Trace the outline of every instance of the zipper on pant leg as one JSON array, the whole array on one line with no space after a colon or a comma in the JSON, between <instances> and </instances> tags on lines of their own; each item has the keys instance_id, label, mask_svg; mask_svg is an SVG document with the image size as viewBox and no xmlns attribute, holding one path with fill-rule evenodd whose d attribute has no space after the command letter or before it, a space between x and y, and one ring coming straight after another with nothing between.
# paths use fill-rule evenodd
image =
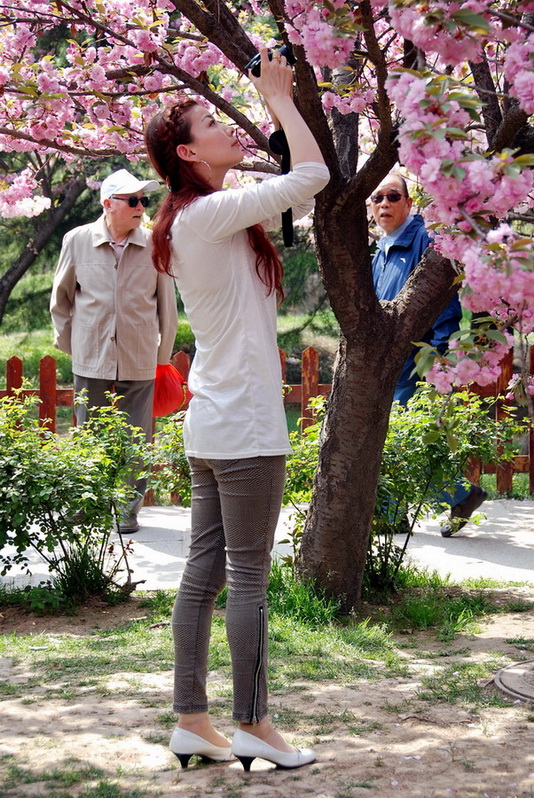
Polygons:
<instances>
[{"instance_id":1,"label":"zipper on pant leg","mask_svg":"<svg viewBox=\"0 0 534 798\"><path fill-rule=\"evenodd\" d=\"M265 642L264 608L260 605L259 610L259 630L258 653L254 674L252 709L252 714L251 723L255 723L259 721L258 715L259 685L261 673L263 665Z\"/></svg>"}]
</instances>

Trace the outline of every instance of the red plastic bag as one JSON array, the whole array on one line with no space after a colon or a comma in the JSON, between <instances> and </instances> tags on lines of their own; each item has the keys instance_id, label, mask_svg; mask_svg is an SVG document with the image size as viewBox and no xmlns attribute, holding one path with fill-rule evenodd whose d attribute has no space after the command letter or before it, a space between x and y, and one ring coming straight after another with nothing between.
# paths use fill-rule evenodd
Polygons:
<instances>
[{"instance_id":1,"label":"red plastic bag","mask_svg":"<svg viewBox=\"0 0 534 798\"><path fill-rule=\"evenodd\" d=\"M159 416L164 416L187 406L192 396L182 375L171 363L163 365L157 365L155 379L154 390L153 409L152 414L154 417Z\"/></svg>"}]
</instances>

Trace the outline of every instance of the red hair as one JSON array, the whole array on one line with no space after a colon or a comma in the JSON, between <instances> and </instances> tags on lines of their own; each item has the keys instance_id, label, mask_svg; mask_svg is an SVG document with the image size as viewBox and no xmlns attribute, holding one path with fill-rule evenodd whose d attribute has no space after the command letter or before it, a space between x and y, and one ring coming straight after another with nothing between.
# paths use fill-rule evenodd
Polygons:
<instances>
[{"instance_id":1,"label":"red hair","mask_svg":"<svg viewBox=\"0 0 534 798\"><path fill-rule=\"evenodd\" d=\"M177 145L192 143L191 128L188 111L198 104L193 99L185 99L178 102L155 115L148 124L145 133L145 139L148 155L153 167L167 185L169 192L156 214L153 232L153 264L158 271L172 274L171 227L177 213L201 196L206 196L216 190L196 171L191 163L178 157L176 150ZM283 268L278 252L267 236L261 224L256 224L247 228L248 241L256 256L256 273L268 290L269 294L275 292L281 302L284 295L282 286Z\"/></svg>"}]
</instances>

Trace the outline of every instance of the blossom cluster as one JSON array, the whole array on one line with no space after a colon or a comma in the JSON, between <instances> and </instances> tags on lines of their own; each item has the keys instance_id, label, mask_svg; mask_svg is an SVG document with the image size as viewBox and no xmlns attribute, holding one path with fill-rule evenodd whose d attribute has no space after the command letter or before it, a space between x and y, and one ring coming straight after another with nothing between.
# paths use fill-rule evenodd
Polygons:
<instances>
[{"instance_id":1,"label":"blossom cluster","mask_svg":"<svg viewBox=\"0 0 534 798\"><path fill-rule=\"evenodd\" d=\"M464 252L464 276L461 293L462 306L476 313L486 313L494 319L494 327L481 333L465 334L451 341L449 352L437 359L425 377L441 392L447 392L454 387L472 381L485 385L495 381L500 371L499 362L513 343L513 336L507 331L515 328L523 337L534 330L534 246L531 238L520 237L508 224L502 224L488 233L482 241L467 240Z\"/></svg>"},{"instance_id":2,"label":"blossom cluster","mask_svg":"<svg viewBox=\"0 0 534 798\"><path fill-rule=\"evenodd\" d=\"M503 4L498 0L489 3L485 0L466 0L462 3L455 0L389 0L389 13L394 29L424 51L436 55L441 66L456 66L468 60L474 62L481 61L485 47L492 53L496 42L510 43L515 41L522 42L525 37L525 33L521 26L522 15L527 13L532 4L523 0ZM500 14L501 10L505 14L503 22ZM517 24L510 24L515 20Z\"/></svg>"},{"instance_id":3,"label":"blossom cluster","mask_svg":"<svg viewBox=\"0 0 534 798\"><path fill-rule=\"evenodd\" d=\"M489 5L483 0L468 0L464 2L453 2L442 0L430 4L424 0L391 0L390 5L390 13L392 24L399 33L425 51L439 54L445 63L455 65L466 60L476 61L480 59L482 43L479 37L473 35L472 29L475 23L489 32L489 26L485 16Z\"/></svg>"},{"instance_id":4,"label":"blossom cluster","mask_svg":"<svg viewBox=\"0 0 534 798\"><path fill-rule=\"evenodd\" d=\"M534 33L530 33L523 42L515 42L511 44L506 53L504 61L504 72L510 84L510 93L518 99L523 109L529 114L534 113Z\"/></svg>"},{"instance_id":5,"label":"blossom cluster","mask_svg":"<svg viewBox=\"0 0 534 798\"><path fill-rule=\"evenodd\" d=\"M13 177L6 178L5 182L0 183L0 215L4 218L10 218L23 216L30 217L37 216L44 210L50 207L51 203L50 199L34 194L40 189L29 168L24 169L21 173Z\"/></svg>"},{"instance_id":6,"label":"blossom cluster","mask_svg":"<svg viewBox=\"0 0 534 798\"><path fill-rule=\"evenodd\" d=\"M1 55L0 82L0 149L9 152L41 151L44 155L59 150L67 162L75 162L81 155L97 157L120 153L135 159L144 152L143 131L145 122L158 109L161 98L175 93L180 83L172 68L196 77L215 64L230 64L213 44L188 35L194 29L186 18L171 21L169 14L175 6L168 0L103 0L94 5L76 0L65 7L50 0L35 0L30 4L16 0L9 4L0 3L0 51ZM47 205L34 197L35 188L24 180L19 182L16 205L7 199L13 193L11 185L2 207L3 215L35 215ZM43 34L54 31L56 25L70 24L71 35L66 40L66 50L61 59L37 46L36 30ZM100 32L97 38L87 35L93 19ZM19 193L24 187L26 203Z\"/></svg>"},{"instance_id":7,"label":"blossom cluster","mask_svg":"<svg viewBox=\"0 0 534 798\"><path fill-rule=\"evenodd\" d=\"M331 111L334 107L343 115L351 113L362 113L374 99L374 94L373 90L368 88L359 87L350 91L347 95L343 96L331 91L324 92L322 99L323 108L327 111Z\"/></svg>"},{"instance_id":8,"label":"blossom cluster","mask_svg":"<svg viewBox=\"0 0 534 798\"><path fill-rule=\"evenodd\" d=\"M520 404L526 404L527 399L526 394L534 397L534 376L526 376L520 373L516 373L512 378L507 385L506 399L513 401L514 400Z\"/></svg>"},{"instance_id":9,"label":"blossom cluster","mask_svg":"<svg viewBox=\"0 0 534 798\"><path fill-rule=\"evenodd\" d=\"M434 385L437 391L441 393L448 393L455 387L461 387L471 382L475 382L482 386L494 383L497 379L501 370L501 362L513 343L513 336L505 331L498 340L489 338L485 342L482 335L473 345L472 340L463 341L458 339L451 340L449 353L445 356L438 356L431 368L425 375L426 380Z\"/></svg>"},{"instance_id":10,"label":"blossom cluster","mask_svg":"<svg viewBox=\"0 0 534 798\"><path fill-rule=\"evenodd\" d=\"M350 11L343 0L333 0L328 5L310 0L286 0L286 12L290 20L287 30L289 41L294 44L303 46L309 61L316 66L328 66L332 68L343 66L347 61L354 47L355 31L351 34L346 31L356 20L355 13Z\"/></svg>"},{"instance_id":11,"label":"blossom cluster","mask_svg":"<svg viewBox=\"0 0 534 798\"><path fill-rule=\"evenodd\" d=\"M488 157L481 142L467 132L472 121L478 122L478 114L473 111L476 101L472 94L458 91L454 81L437 80L430 76L420 76L408 71L393 74L388 81L390 96L394 99L403 119L399 129L400 157L404 165L419 178L432 201L427 213L429 220L450 225L459 225L460 231L469 232L474 228L469 219L482 219L489 216L501 218L512 208L523 202L529 203L534 181L534 173L525 168L531 165L529 158L516 158L510 150Z\"/></svg>"},{"instance_id":12,"label":"blossom cluster","mask_svg":"<svg viewBox=\"0 0 534 798\"><path fill-rule=\"evenodd\" d=\"M490 231L483 242L472 242L466 246L464 254L464 274L462 300L463 305L474 312L490 312L503 326L515 326L521 333L526 335L534 330L534 250L531 238L520 237L508 224L501 224L497 229Z\"/></svg>"},{"instance_id":13,"label":"blossom cluster","mask_svg":"<svg viewBox=\"0 0 534 798\"><path fill-rule=\"evenodd\" d=\"M134 156L143 150L143 122L157 110L159 97L176 91L178 81L172 67L196 77L215 64L230 64L213 44L188 35L193 28L186 18L171 22L169 14L175 6L168 0L103 0L92 6L84 2L72 2L69 6L72 11L49 0L36 0L29 7L19 0L8 5L1 3L0 51L2 55L0 71L0 118L4 129L13 129L13 135L0 134L0 148L21 151L40 149L44 152L61 148L67 161L85 153L96 157L117 152ZM43 33L61 23L70 24L73 35L69 38L64 60L55 58L52 51L35 60L35 28L36 18ZM101 32L98 41L86 35L93 18Z\"/></svg>"},{"instance_id":14,"label":"blossom cluster","mask_svg":"<svg viewBox=\"0 0 534 798\"><path fill-rule=\"evenodd\" d=\"M503 75L509 85L508 90L512 96L516 97L527 114L534 113L534 34L523 29L520 23L521 15L526 14L534 8L534 3L521 1L516 3L517 25L502 24L500 17L492 14L492 7L499 9L499 3L488 3L484 0L467 0L461 3L454 0L440 0L430 3L426 0L390 0L389 9L391 21L397 32L412 41L425 52L436 53L442 66L456 66L468 60L475 62L480 61L485 47L494 52L495 44L499 42L508 44L503 63ZM513 18L514 4L509 4L502 9L506 14L506 21L511 22Z\"/></svg>"},{"instance_id":15,"label":"blossom cluster","mask_svg":"<svg viewBox=\"0 0 534 798\"><path fill-rule=\"evenodd\" d=\"M492 314L498 328L513 327L524 335L534 330L534 253L531 240L521 237L507 224L495 225L495 219L504 219L511 209L533 207L534 171L530 157L516 157L512 150L489 155L475 135L468 132L471 122L478 122L476 99L453 80L401 71L388 79L389 91L403 117L399 131L400 159L419 180L430 200L424 214L436 231L435 246L442 254L460 265L463 270L461 301L468 310ZM442 392L472 380L485 385L496 377L503 344L490 339L487 347L459 348L457 341L446 356L438 359L425 377Z\"/></svg>"}]
</instances>

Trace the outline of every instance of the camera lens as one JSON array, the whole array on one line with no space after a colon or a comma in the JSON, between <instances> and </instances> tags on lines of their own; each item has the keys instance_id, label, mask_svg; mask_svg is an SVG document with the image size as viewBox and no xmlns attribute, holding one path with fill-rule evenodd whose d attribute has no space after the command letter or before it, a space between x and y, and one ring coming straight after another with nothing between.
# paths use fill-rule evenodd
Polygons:
<instances>
[{"instance_id":1,"label":"camera lens","mask_svg":"<svg viewBox=\"0 0 534 798\"><path fill-rule=\"evenodd\" d=\"M284 56L286 59L288 64L292 66L296 63L296 60L293 53L292 48L284 44L279 50L280 55Z\"/></svg>"},{"instance_id":2,"label":"camera lens","mask_svg":"<svg viewBox=\"0 0 534 798\"><path fill-rule=\"evenodd\" d=\"M245 71L249 71L256 77L260 77L261 73L261 57L258 52L245 66ZM297 62L290 47L284 44L280 47L278 51L280 55L285 57L289 65L293 65ZM269 60L272 60L272 52L268 52L268 56Z\"/></svg>"},{"instance_id":3,"label":"camera lens","mask_svg":"<svg viewBox=\"0 0 534 798\"><path fill-rule=\"evenodd\" d=\"M245 67L245 72L249 71L256 77L260 77L261 73L261 57L258 52L256 55L251 58ZM269 53L270 60L272 57L271 53Z\"/></svg>"}]
</instances>

